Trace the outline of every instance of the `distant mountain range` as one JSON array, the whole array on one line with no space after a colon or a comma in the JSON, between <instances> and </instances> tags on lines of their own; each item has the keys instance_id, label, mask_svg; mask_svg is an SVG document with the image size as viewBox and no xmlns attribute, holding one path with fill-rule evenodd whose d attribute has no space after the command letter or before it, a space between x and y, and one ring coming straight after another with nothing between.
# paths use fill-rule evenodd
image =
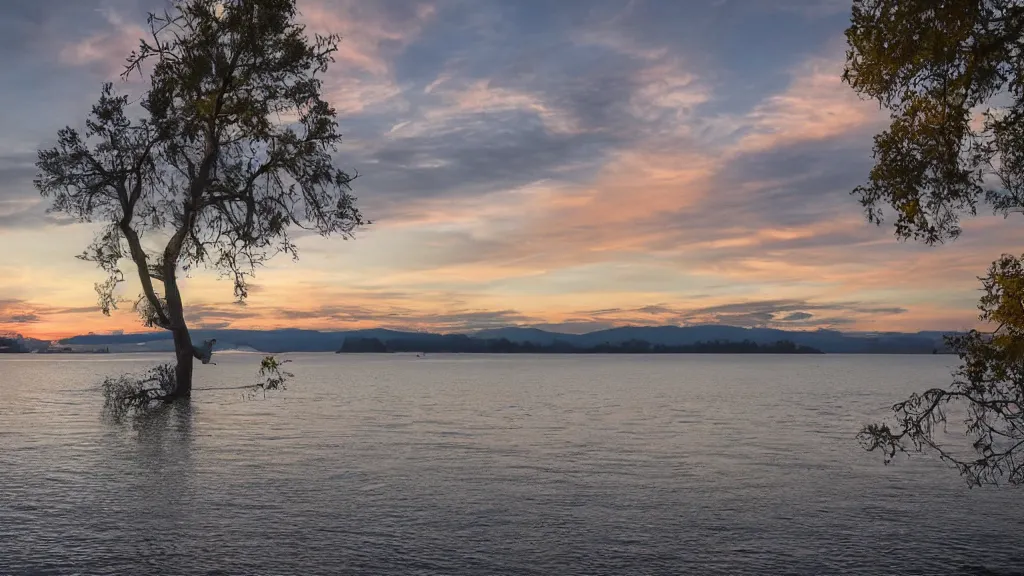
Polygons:
<instances>
[{"instance_id":1,"label":"distant mountain range","mask_svg":"<svg viewBox=\"0 0 1024 576\"><path fill-rule=\"evenodd\" d=\"M510 327L466 333L469 338L549 345L559 342L582 348L640 340L654 345L673 346L687 346L702 342L737 342L748 341L763 345L786 341L816 349L826 353L871 353L926 354L947 352L943 339L945 332L886 333L841 332L832 330L797 331L763 328L747 328L719 325L683 326L621 327L581 334L566 334L525 327ZM437 344L452 335L377 329L330 332L298 329L260 330L200 330L192 330L192 337L197 342L216 337L218 350L240 349L271 353L298 352L335 352L341 348L346 338L415 341ZM165 332L105 335L92 334L77 336L63 340L60 344L77 347L107 348L112 352L152 352L173 350L170 333Z\"/></svg>"},{"instance_id":2,"label":"distant mountain range","mask_svg":"<svg viewBox=\"0 0 1024 576\"><path fill-rule=\"evenodd\" d=\"M13 353L41 351L47 350L50 346L50 342L30 338L26 338L19 334L10 334L8 335L0 335L0 353Z\"/></svg>"},{"instance_id":3,"label":"distant mountain range","mask_svg":"<svg viewBox=\"0 0 1024 576\"><path fill-rule=\"evenodd\" d=\"M686 345L673 345L655 344L642 340L631 340L621 343L603 343L592 346L581 346L558 340L550 344L543 344L532 342L513 342L505 338L492 339L476 338L461 334L455 334L429 339L402 339L382 341L376 338L346 338L338 353L390 353L394 352L441 353L539 354L819 354L823 352L811 347L799 346L789 341L781 341L771 344L758 344L748 340L738 342L726 341L712 341Z\"/></svg>"}]
</instances>

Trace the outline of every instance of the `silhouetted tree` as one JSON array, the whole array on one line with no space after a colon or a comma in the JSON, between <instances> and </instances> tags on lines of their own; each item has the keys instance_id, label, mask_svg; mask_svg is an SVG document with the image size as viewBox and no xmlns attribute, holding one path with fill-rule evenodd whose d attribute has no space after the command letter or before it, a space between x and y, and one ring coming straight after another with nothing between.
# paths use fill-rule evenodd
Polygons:
<instances>
[{"instance_id":1,"label":"silhouetted tree","mask_svg":"<svg viewBox=\"0 0 1024 576\"><path fill-rule=\"evenodd\" d=\"M876 101L891 112L891 125L874 139L874 165L866 185L855 188L871 222L882 223L888 206L895 211L895 234L902 239L914 238L933 245L959 236L961 217L975 214L980 201L1004 216L1024 209L1024 6L1017 0L967 0L952 2L929 0L854 0L851 25L846 32L849 48L843 79L857 92ZM982 319L994 329L949 339L949 345L963 361L950 388L928 390L894 406L896 425L871 424L859 436L868 450L882 449L887 463L899 452L931 449L958 468L970 485L1024 482L1024 309L1024 275L1020 258L1004 255L982 280L985 295L979 304ZM971 447L959 450L941 444L936 435L953 404L964 408Z\"/></svg>"},{"instance_id":2,"label":"silhouetted tree","mask_svg":"<svg viewBox=\"0 0 1024 576\"><path fill-rule=\"evenodd\" d=\"M60 130L56 147L38 152L36 188L53 203L51 210L68 214L81 221L103 224L99 233L80 258L96 263L109 277L96 287L104 314L119 303L114 291L124 279L122 260L131 260L143 289L135 305L145 324L172 332L175 348L174 385L161 387L165 399L191 395L194 351L177 279L197 266L213 269L232 279L236 298L247 298L247 277L276 253L298 256L287 230L292 226L347 238L363 221L350 194L351 175L334 167L332 155L341 139L333 109L321 96L321 79L337 47L338 36L308 38L296 19L295 0L175 0L167 12L149 15L150 34L128 58L124 80L136 72L149 83L137 103L105 84L82 132L70 127Z\"/></svg>"}]
</instances>

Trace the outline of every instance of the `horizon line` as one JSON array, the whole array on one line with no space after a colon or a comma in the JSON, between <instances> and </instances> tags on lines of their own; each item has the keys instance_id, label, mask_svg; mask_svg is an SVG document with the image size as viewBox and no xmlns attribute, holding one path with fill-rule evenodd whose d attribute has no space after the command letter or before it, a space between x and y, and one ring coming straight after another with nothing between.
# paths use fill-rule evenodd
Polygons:
<instances>
[{"instance_id":1,"label":"horizon line","mask_svg":"<svg viewBox=\"0 0 1024 576\"><path fill-rule=\"evenodd\" d=\"M479 328L468 328L453 330L422 330L411 328L400 328L380 326L363 328L351 328L325 329L294 327L256 328L214 327L198 327L190 329L191 332L212 331L238 331L261 332L301 331L328 334L380 330L416 334L451 335L470 335L481 332L512 329L532 330L569 336L579 336L612 330L634 328L693 328L708 327L731 328L747 330L775 330L785 332L818 332L827 331L845 334L902 334L945 333L954 334L968 331L964 329L925 330L921 329L909 331L891 330L852 330L846 331L839 328L818 326L814 327L744 326L729 324L703 323L699 324L626 324L601 328L579 332L560 332L556 326L540 327L536 325L513 325ZM120 336L171 335L167 330L153 330L132 332L113 330L115 331L76 333L71 335L50 338L28 334L11 332L6 335L27 339L54 342L85 336Z\"/></svg>"}]
</instances>

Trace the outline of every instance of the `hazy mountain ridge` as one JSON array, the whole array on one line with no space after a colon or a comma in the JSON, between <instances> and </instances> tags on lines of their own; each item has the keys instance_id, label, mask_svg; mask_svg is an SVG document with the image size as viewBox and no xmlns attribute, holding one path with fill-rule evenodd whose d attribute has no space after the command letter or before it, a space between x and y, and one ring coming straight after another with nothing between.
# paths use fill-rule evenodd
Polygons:
<instances>
[{"instance_id":1,"label":"hazy mountain ridge","mask_svg":"<svg viewBox=\"0 0 1024 576\"><path fill-rule=\"evenodd\" d=\"M447 334L379 329L370 329L334 332L298 329L256 330L192 330L192 339L197 342L216 337L218 349L252 349L267 353L302 352L334 352L340 349L346 338L376 338L382 340L431 341L436 342L455 335L488 340L506 339L512 342L549 345L559 341L581 347L591 347L603 344L619 344L633 340L643 340L654 345L679 346L712 341L750 341L760 344L773 344L781 340L788 340L798 345L812 347L827 353L894 353L927 354L946 351L941 332L927 331L912 333L847 333L831 330L798 331L764 328L748 328L720 325L697 326L654 326L619 327L582 334L568 334L525 327L510 327L466 333ZM61 344L109 347L111 352L147 352L164 351L173 349L170 332L149 332L145 333L106 335L90 334L64 339Z\"/></svg>"},{"instance_id":2,"label":"hazy mountain ridge","mask_svg":"<svg viewBox=\"0 0 1024 576\"><path fill-rule=\"evenodd\" d=\"M50 342L31 338L27 338L19 334L0 334L0 352L22 352L39 351L48 349Z\"/></svg>"}]
</instances>

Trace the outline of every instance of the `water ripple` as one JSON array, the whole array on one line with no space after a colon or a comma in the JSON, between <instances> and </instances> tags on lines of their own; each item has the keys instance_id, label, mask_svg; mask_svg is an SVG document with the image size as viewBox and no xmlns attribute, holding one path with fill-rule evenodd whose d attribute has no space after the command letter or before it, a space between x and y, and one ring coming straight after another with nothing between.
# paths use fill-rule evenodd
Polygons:
<instances>
[{"instance_id":1,"label":"water ripple","mask_svg":"<svg viewBox=\"0 0 1024 576\"><path fill-rule=\"evenodd\" d=\"M967 490L954 473L925 458L884 467L852 439L860 425L908 392L948 378L947 357L621 357L436 356L419 363L386 356L293 355L296 378L288 392L249 402L229 388L251 380L256 369L251 357L226 355L216 366L199 367L196 397L189 406L171 406L126 427L102 418L97 383L106 375L145 368L155 357L110 355L102 357L0 359L5 401L0 407L0 574L499 574L522 575L817 574L1006 576L1023 573L1024 557L1019 536L1024 503L1014 490Z\"/></svg>"}]
</instances>

